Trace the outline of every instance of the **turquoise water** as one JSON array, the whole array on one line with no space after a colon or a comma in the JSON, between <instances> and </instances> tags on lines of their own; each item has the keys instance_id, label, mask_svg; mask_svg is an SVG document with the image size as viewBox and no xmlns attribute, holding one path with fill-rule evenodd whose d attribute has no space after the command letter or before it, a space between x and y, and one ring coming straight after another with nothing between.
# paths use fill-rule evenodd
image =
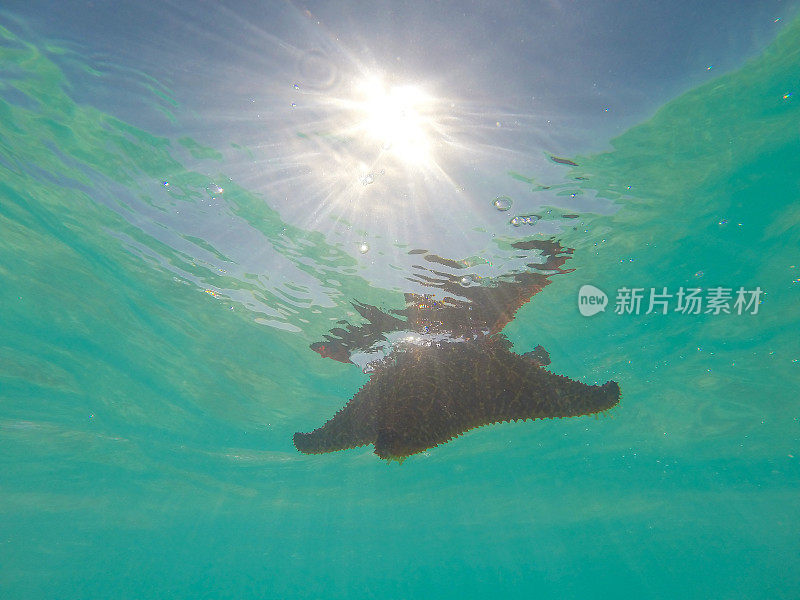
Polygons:
<instances>
[{"instance_id":1,"label":"turquoise water","mask_svg":"<svg viewBox=\"0 0 800 600\"><path fill-rule=\"evenodd\" d=\"M796 392L800 377L800 21L794 21L759 57L665 104L653 117L615 138L607 152L570 158L557 188L564 198L591 197L610 210L583 211L573 227L559 222L560 243L575 249L570 274L557 276L504 330L519 353L541 344L551 353L553 371L590 383L615 379L622 387L622 403L604 416L486 426L399 464L385 464L366 448L315 456L300 455L292 445L292 433L315 428L342 406L368 378L359 369L319 357L307 347L342 318L357 322L349 302L357 299L390 309L402 307L401 289L375 280L370 269L389 270L395 259L372 250L364 258L351 243L283 218L269 196L229 178L223 152L186 136L169 137L138 127L73 98L75 72L94 77L90 62L74 51L0 28L0 462L0 591L7 598L406 598L410 597L609 598L795 598L800 587L800 409ZM766 292L757 314L579 315L576 293L587 282L611 294L620 287L759 287ZM508 227L481 248L484 262L502 262L517 231ZM182 108L154 81L142 97L172 117ZM533 172L508 174L531 199L542 193ZM245 231L250 236L240 257L226 255L224 240ZM401 240L404 250L431 240ZM380 222L363 235L380 236Z\"/></svg>"}]
</instances>

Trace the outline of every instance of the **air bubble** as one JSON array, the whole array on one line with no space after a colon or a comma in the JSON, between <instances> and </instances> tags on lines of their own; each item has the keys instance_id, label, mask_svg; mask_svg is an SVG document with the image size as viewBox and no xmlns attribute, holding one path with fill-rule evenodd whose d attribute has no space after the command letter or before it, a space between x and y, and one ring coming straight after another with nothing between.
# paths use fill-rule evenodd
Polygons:
<instances>
[{"instance_id":1,"label":"air bubble","mask_svg":"<svg viewBox=\"0 0 800 600\"><path fill-rule=\"evenodd\" d=\"M499 211L506 211L510 209L513 203L512 199L507 196L499 196L493 200L491 204L495 208Z\"/></svg>"},{"instance_id":2,"label":"air bubble","mask_svg":"<svg viewBox=\"0 0 800 600\"><path fill-rule=\"evenodd\" d=\"M463 276L460 280L461 285L464 287L480 286L482 278L481 275L473 274Z\"/></svg>"},{"instance_id":3,"label":"air bubble","mask_svg":"<svg viewBox=\"0 0 800 600\"><path fill-rule=\"evenodd\" d=\"M374 181L374 177L372 173L368 173L368 174L363 177L362 176L361 182L364 186L371 185Z\"/></svg>"},{"instance_id":4,"label":"air bubble","mask_svg":"<svg viewBox=\"0 0 800 600\"><path fill-rule=\"evenodd\" d=\"M365 254L370 250L369 245L365 242L361 242L363 243L360 243L358 248L360 253Z\"/></svg>"},{"instance_id":5,"label":"air bubble","mask_svg":"<svg viewBox=\"0 0 800 600\"><path fill-rule=\"evenodd\" d=\"M339 82L340 74L335 62L326 54L320 50L313 49L303 53L300 57L297 66L300 82L304 88L320 91L328 90L336 86Z\"/></svg>"},{"instance_id":6,"label":"air bubble","mask_svg":"<svg viewBox=\"0 0 800 600\"><path fill-rule=\"evenodd\" d=\"M523 225L533 225L541 218L539 215L532 214L528 215L519 215L514 217L510 220L510 224L516 227Z\"/></svg>"}]
</instances>

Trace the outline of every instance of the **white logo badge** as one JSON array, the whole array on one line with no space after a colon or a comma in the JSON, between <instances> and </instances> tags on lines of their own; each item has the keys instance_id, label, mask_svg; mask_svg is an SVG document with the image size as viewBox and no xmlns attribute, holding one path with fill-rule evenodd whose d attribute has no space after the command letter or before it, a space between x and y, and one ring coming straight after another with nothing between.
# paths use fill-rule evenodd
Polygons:
<instances>
[{"instance_id":1,"label":"white logo badge","mask_svg":"<svg viewBox=\"0 0 800 600\"><path fill-rule=\"evenodd\" d=\"M592 316L606 309L608 302L607 295L601 290L594 286L586 284L582 286L579 291L578 298L578 306L580 313L584 316Z\"/></svg>"}]
</instances>

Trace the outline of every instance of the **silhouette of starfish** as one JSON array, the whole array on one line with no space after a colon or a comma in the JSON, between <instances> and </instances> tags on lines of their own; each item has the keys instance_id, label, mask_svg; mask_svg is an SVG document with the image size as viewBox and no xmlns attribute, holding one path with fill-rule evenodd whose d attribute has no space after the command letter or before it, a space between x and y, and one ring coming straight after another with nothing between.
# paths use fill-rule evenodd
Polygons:
<instances>
[{"instance_id":1,"label":"silhouette of starfish","mask_svg":"<svg viewBox=\"0 0 800 600\"><path fill-rule=\"evenodd\" d=\"M601 386L584 384L550 372L543 368L551 362L543 347L522 355L511 352L511 344L499 331L512 319L518 308L549 283L549 275L568 272L561 270L571 251L550 240L514 243L516 249L541 251L547 258L545 263L528 264L546 273L520 272L491 286L462 287L461 279L451 274L418 267L430 273L416 276L427 285L465 297L467 301L446 297L439 301L428 295L406 294L406 308L391 315L369 305L354 303L355 308L368 322L364 325L333 329L324 341L310 346L324 357L351 363L350 354L385 339L385 332L406 330L427 334L448 334L450 341L439 339L426 344L410 343L398 344L374 369L368 382L323 426L309 433L294 433L295 448L304 453L324 453L372 444L381 459L402 461L409 456L448 441L470 429L484 425L509 421L586 415L607 410L618 403L621 389L613 380ZM426 260L453 268L462 268L458 263L427 254Z\"/></svg>"}]
</instances>

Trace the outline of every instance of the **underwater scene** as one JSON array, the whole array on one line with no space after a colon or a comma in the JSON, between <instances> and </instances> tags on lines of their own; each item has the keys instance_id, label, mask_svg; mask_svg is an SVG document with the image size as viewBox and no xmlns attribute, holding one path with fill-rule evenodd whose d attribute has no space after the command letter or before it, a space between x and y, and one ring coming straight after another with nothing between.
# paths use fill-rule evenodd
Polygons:
<instances>
[{"instance_id":1,"label":"underwater scene","mask_svg":"<svg viewBox=\"0 0 800 600\"><path fill-rule=\"evenodd\" d=\"M8 1L0 5L0 599L277 598L661 598L794 599L800 594L800 1L674 3L533 1L500 3L172 1L161 3Z\"/></svg>"}]
</instances>

